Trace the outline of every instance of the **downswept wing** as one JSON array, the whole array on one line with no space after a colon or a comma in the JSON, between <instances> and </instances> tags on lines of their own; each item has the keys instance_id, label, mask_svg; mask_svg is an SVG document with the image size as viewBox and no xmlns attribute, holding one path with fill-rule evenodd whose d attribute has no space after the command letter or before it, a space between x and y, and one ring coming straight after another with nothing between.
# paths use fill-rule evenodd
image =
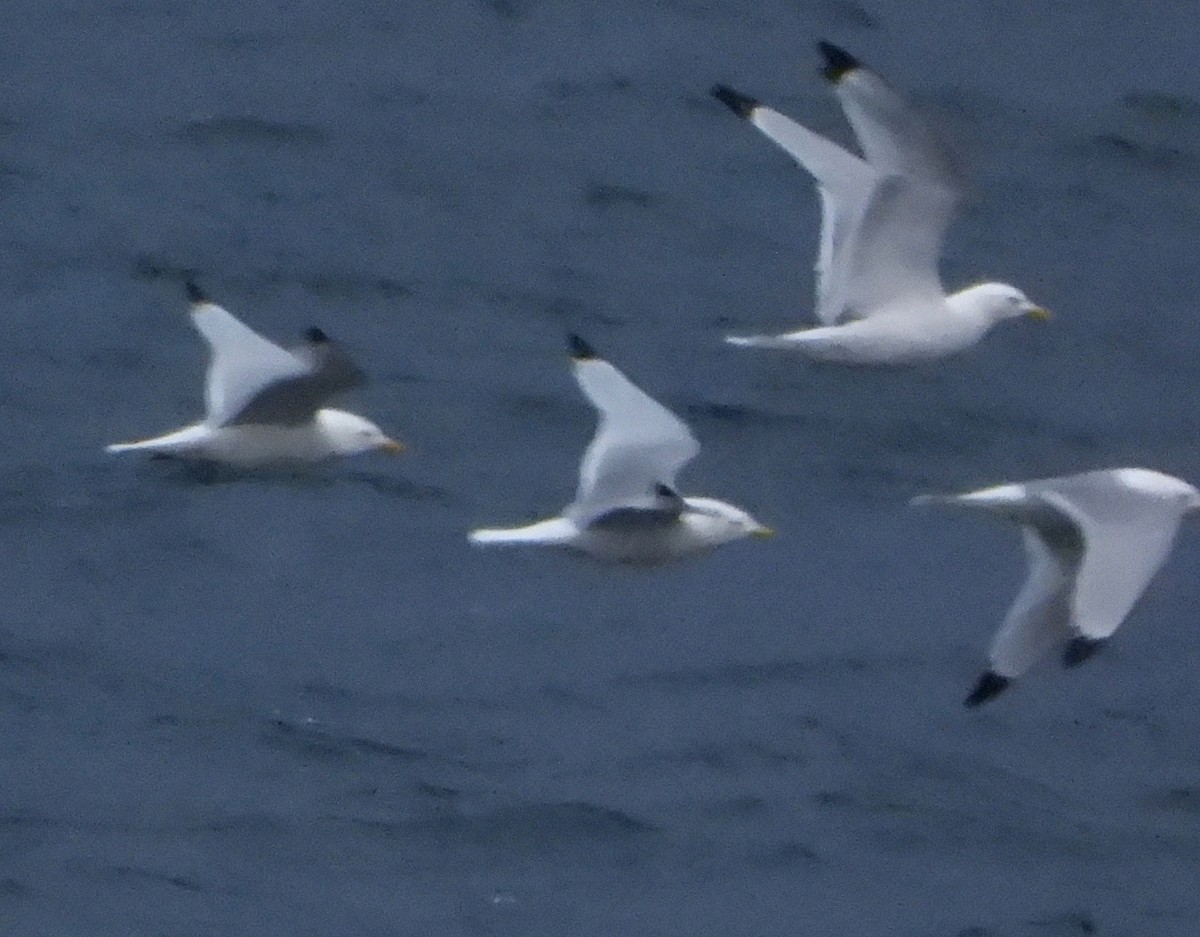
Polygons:
<instances>
[{"instance_id":1,"label":"downswept wing","mask_svg":"<svg viewBox=\"0 0 1200 937\"><path fill-rule=\"evenodd\" d=\"M1054 481L1046 497L1056 499L1063 511L1069 513L1082 532L1085 548L1071 601L1072 622L1078 635L1095 640L1109 637L1123 621L1167 557L1177 533L1185 507L1179 500L1150 498L1121 484L1111 473L1101 471Z\"/></svg>"},{"instance_id":2,"label":"downswept wing","mask_svg":"<svg viewBox=\"0 0 1200 937\"><path fill-rule=\"evenodd\" d=\"M224 308L206 300L193 304L192 321L210 346L211 358L206 377L207 423L211 426L246 424L296 424L308 421L324 402L337 393L363 382L362 372L318 329L309 329L304 344L294 351L284 349L266 339L238 320Z\"/></svg>"},{"instance_id":3,"label":"downswept wing","mask_svg":"<svg viewBox=\"0 0 1200 937\"><path fill-rule=\"evenodd\" d=\"M1022 525L1022 535L1029 566L1027 577L991 644L989 658L993 671L1004 678L1014 678L1021 675L1053 648L1060 646L1070 638L1071 595L1074 578L1083 550L1082 535L1071 518L1048 505L1036 524Z\"/></svg>"},{"instance_id":4,"label":"downswept wing","mask_svg":"<svg viewBox=\"0 0 1200 937\"><path fill-rule=\"evenodd\" d=\"M678 516L683 502L674 492L676 473L699 452L699 444L683 421L638 388L611 364L597 357L575 357L574 374L584 393L600 413L598 428L582 459L576 499L566 512L575 521L586 524L613 512L635 510L667 517Z\"/></svg>"}]
</instances>

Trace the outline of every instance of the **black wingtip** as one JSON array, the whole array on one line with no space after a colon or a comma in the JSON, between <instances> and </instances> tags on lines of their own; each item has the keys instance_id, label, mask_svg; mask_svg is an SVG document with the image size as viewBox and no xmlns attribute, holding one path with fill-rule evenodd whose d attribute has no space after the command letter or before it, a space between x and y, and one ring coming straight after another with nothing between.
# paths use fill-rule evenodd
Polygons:
<instances>
[{"instance_id":1,"label":"black wingtip","mask_svg":"<svg viewBox=\"0 0 1200 937\"><path fill-rule=\"evenodd\" d=\"M327 343L331 341L326 333L318 327L312 326L305 330L304 335L305 340L312 344L320 344Z\"/></svg>"},{"instance_id":2,"label":"black wingtip","mask_svg":"<svg viewBox=\"0 0 1200 937\"><path fill-rule=\"evenodd\" d=\"M1012 680L989 670L981 675L970 695L964 701L964 705L968 708L975 708L999 695L1011 684Z\"/></svg>"},{"instance_id":3,"label":"black wingtip","mask_svg":"<svg viewBox=\"0 0 1200 937\"><path fill-rule=\"evenodd\" d=\"M206 303L211 301L207 293L195 283L195 281L189 278L185 282L184 286L186 295L190 303L195 304Z\"/></svg>"},{"instance_id":4,"label":"black wingtip","mask_svg":"<svg viewBox=\"0 0 1200 937\"><path fill-rule=\"evenodd\" d=\"M710 89L710 95L725 105L740 117L748 119L756 108L760 106L760 102L725 85L717 84Z\"/></svg>"},{"instance_id":5,"label":"black wingtip","mask_svg":"<svg viewBox=\"0 0 1200 937\"><path fill-rule=\"evenodd\" d=\"M821 75L831 82L836 83L847 73L861 67L861 62L841 48L831 43L822 40L817 43L818 48L826 60L821 70Z\"/></svg>"},{"instance_id":6,"label":"black wingtip","mask_svg":"<svg viewBox=\"0 0 1200 937\"><path fill-rule=\"evenodd\" d=\"M578 360L586 360L593 359L598 357L593 347L586 341L575 333L568 334L568 342L571 358Z\"/></svg>"},{"instance_id":7,"label":"black wingtip","mask_svg":"<svg viewBox=\"0 0 1200 937\"><path fill-rule=\"evenodd\" d=\"M1096 639L1079 635L1070 639L1063 652L1062 661L1064 668L1074 668L1085 662L1097 653L1105 643L1105 639Z\"/></svg>"}]
</instances>

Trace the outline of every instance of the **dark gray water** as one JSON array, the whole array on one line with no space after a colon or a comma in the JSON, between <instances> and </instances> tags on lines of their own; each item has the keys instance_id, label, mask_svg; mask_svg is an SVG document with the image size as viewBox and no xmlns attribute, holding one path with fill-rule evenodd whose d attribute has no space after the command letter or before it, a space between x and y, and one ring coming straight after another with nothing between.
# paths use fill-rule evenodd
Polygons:
<instances>
[{"instance_id":1,"label":"dark gray water","mask_svg":"<svg viewBox=\"0 0 1200 937\"><path fill-rule=\"evenodd\" d=\"M1200 816L1197 531L1185 530L1171 561L1105 654L1077 671L1040 670L980 713L960 706L1023 570L1018 537L1000 525L906 509L911 494L1110 465L1143 464L1197 480L1200 226L1200 15L1187 0L1029 6L987 3L452 1L440 4L9 0L0 12L0 305L9 328L0 380L0 515L7 599L0 627L0 935L32 935L956 935L1196 935ZM723 347L722 334L798 324L809 310L818 202L788 158L705 96L714 80L731 83L843 141L849 133L816 72L815 38L839 41L942 116L972 159L979 194L948 243L946 279L1007 278L1059 314L1052 326L1008 325L961 359L906 373L851 373ZM554 512L569 499L593 417L571 380L561 341L579 330L645 388L688 417L705 446L683 487L740 503L782 532L773 542L735 544L702 561L650 572L599 568L549 552L472 552L465 530ZM102 444L181 425L200 413L203 354L178 286L184 270L255 327L282 340L315 323L348 344L376 380L350 403L410 444L408 456L345 461L306 476L214 478L103 454Z\"/></svg>"}]
</instances>

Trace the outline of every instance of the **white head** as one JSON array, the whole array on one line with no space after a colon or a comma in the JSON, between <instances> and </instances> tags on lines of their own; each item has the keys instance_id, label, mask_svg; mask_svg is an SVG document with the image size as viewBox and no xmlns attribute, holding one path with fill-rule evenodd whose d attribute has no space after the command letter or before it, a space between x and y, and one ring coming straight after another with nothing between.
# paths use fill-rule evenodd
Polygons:
<instances>
[{"instance_id":1,"label":"white head","mask_svg":"<svg viewBox=\"0 0 1200 937\"><path fill-rule=\"evenodd\" d=\"M1043 321L1050 318L1049 312L1030 301L1021 290L1007 284L991 282L986 282L962 290L948 297L947 302L956 313L978 317L992 323L1021 316L1026 316Z\"/></svg>"},{"instance_id":2,"label":"white head","mask_svg":"<svg viewBox=\"0 0 1200 937\"><path fill-rule=\"evenodd\" d=\"M404 445L385 435L376 424L360 416L344 411L333 409L321 409L316 415L316 422L334 452L339 455L352 455L373 450L395 453L403 451Z\"/></svg>"},{"instance_id":3,"label":"white head","mask_svg":"<svg viewBox=\"0 0 1200 937\"><path fill-rule=\"evenodd\" d=\"M700 497L686 497L683 519L699 536L715 545L750 536L763 538L772 536L775 531L763 525L748 513L725 502L716 499Z\"/></svg>"}]
</instances>

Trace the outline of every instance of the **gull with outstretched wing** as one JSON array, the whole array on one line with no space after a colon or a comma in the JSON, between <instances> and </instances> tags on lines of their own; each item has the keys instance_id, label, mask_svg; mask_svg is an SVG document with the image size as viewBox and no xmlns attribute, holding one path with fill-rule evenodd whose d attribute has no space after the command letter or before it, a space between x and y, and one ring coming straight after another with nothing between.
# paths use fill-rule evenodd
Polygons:
<instances>
[{"instance_id":1,"label":"gull with outstretched wing","mask_svg":"<svg viewBox=\"0 0 1200 937\"><path fill-rule=\"evenodd\" d=\"M743 536L767 536L771 531L742 510L716 499L680 495L675 487L677 473L699 452L700 446L685 423L639 388L577 336L569 337L576 381L600 415L598 428L582 459L577 495L561 516L516 528L474 530L468 538L478 545L549 545L565 547L611 562L654 564L705 551Z\"/></svg>"},{"instance_id":2,"label":"gull with outstretched wing","mask_svg":"<svg viewBox=\"0 0 1200 937\"><path fill-rule=\"evenodd\" d=\"M937 266L944 236L960 205L965 189L960 168L947 147L908 102L850 54L827 42L817 44L826 61L821 73L831 83L863 151L862 158L806 128L760 102L725 85L714 86L712 95L771 139L815 178L822 207L822 224L816 266L816 316L821 326L777 335L731 336L726 341L739 346L795 350L820 360L859 365L904 365L937 359L972 347L1000 320L1021 316L1045 319L1049 315L1016 288L1002 283L982 283L946 296Z\"/></svg>"},{"instance_id":3,"label":"gull with outstretched wing","mask_svg":"<svg viewBox=\"0 0 1200 937\"><path fill-rule=\"evenodd\" d=\"M324 406L333 396L364 383L364 373L317 327L308 328L301 346L286 350L261 336L214 302L191 281L187 285L193 323L210 348L210 360L205 383L206 416L203 421L154 438L107 446L108 453L143 451L154 455L208 460L243 465L296 461L304 462L374 450L398 452L404 447L384 434L373 422L354 414Z\"/></svg>"},{"instance_id":4,"label":"gull with outstretched wing","mask_svg":"<svg viewBox=\"0 0 1200 937\"><path fill-rule=\"evenodd\" d=\"M997 486L959 495L918 497L915 504L945 504L988 512L1020 523L1029 564L1029 575L991 644L988 667L965 702L971 708L990 700L1054 648L1061 648L1064 666L1073 667L1088 659L1116 631L1167 557L1185 512L1200 508L1200 490L1177 478L1144 468L1120 468Z\"/></svg>"}]
</instances>

